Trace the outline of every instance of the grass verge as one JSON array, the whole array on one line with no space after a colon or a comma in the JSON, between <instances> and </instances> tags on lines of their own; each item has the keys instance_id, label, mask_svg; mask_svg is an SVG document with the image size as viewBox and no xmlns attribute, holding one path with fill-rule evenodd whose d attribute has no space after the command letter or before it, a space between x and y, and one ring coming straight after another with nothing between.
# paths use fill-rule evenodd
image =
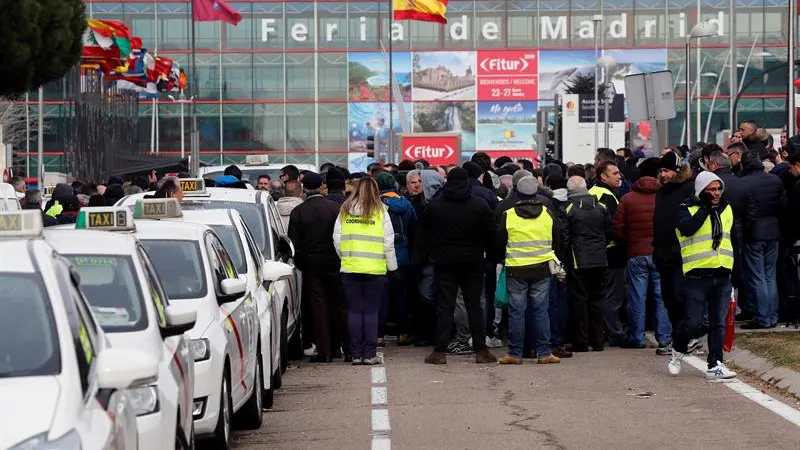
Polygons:
<instances>
[{"instance_id":1,"label":"grass verge","mask_svg":"<svg viewBox=\"0 0 800 450\"><path fill-rule=\"evenodd\" d=\"M735 347L745 349L778 365L792 369L796 371L800 371L800 333L788 332L780 333L758 333L738 334L735 339Z\"/></svg>"}]
</instances>

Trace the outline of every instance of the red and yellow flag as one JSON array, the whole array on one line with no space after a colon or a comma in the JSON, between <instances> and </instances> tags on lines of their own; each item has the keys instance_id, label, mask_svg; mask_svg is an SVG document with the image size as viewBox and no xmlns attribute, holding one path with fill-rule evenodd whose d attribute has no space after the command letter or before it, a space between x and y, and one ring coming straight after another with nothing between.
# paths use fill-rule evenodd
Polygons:
<instances>
[{"instance_id":1,"label":"red and yellow flag","mask_svg":"<svg viewBox=\"0 0 800 450\"><path fill-rule=\"evenodd\" d=\"M448 0L393 0L393 20L412 20L447 24L447 20L445 16Z\"/></svg>"}]
</instances>

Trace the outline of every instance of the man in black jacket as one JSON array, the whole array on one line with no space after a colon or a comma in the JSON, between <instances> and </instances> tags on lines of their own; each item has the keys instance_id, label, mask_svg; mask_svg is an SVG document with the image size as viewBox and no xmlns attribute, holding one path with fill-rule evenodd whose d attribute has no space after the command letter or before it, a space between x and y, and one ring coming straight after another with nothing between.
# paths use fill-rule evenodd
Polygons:
<instances>
[{"instance_id":1,"label":"man in black jacket","mask_svg":"<svg viewBox=\"0 0 800 450\"><path fill-rule=\"evenodd\" d=\"M434 266L434 276L437 286L437 339L432 353L424 361L431 364L446 364L446 350L452 334L456 296L461 288L469 317L469 321L477 363L496 362L496 358L486 349L484 311L480 301L484 278L485 254L491 251L495 235L495 224L492 212L485 200L472 196L467 172L461 168L453 168L449 174L441 195L431 200L422 217L422 223L424 244L429 250Z\"/></svg>"},{"instance_id":2,"label":"man in black jacket","mask_svg":"<svg viewBox=\"0 0 800 450\"><path fill-rule=\"evenodd\" d=\"M291 211L288 234L296 249L295 260L297 267L303 274L303 303L304 333L315 341L318 354L310 360L314 362L330 362L337 352L340 346L344 347L345 358L349 360L349 352L346 344L347 332L346 312L343 291L339 277L340 261L333 244L333 231L339 212L339 205L320 194L322 179L319 174L311 173L304 177L305 201Z\"/></svg>"},{"instance_id":3,"label":"man in black jacket","mask_svg":"<svg viewBox=\"0 0 800 450\"><path fill-rule=\"evenodd\" d=\"M659 172L659 178L662 183L662 187L656 194L656 200L654 212L653 241L653 259L660 274L663 302L668 311L670 321L673 326L673 337L676 325L683 319L683 303L679 296L682 279L682 262L680 248L675 231L677 224L677 217L682 203L692 195L693 191L692 172L688 163L683 163L677 153L671 151L662 155ZM699 343L696 339L690 343L689 353L698 348Z\"/></svg>"},{"instance_id":4,"label":"man in black jacket","mask_svg":"<svg viewBox=\"0 0 800 450\"><path fill-rule=\"evenodd\" d=\"M585 179L574 175L567 180L568 199L566 209L569 246L572 261L563 261L568 271L569 294L574 311L573 345L570 351L577 352L587 352L591 346L594 351L604 350L603 335L603 307L606 291L606 271L608 264L606 252L606 246L611 237L611 226L610 217L604 206L592 195L588 193Z\"/></svg>"},{"instance_id":5,"label":"man in black jacket","mask_svg":"<svg viewBox=\"0 0 800 450\"><path fill-rule=\"evenodd\" d=\"M742 166L741 185L748 196L748 202L745 208L743 246L742 252L743 260L743 278L746 282L748 303L742 305L742 309L754 314L753 321L742 326L745 330L777 327L779 301L777 287L777 265L780 236L779 216L785 200L782 182L776 175L764 173L764 167L758 152L748 151L743 155Z\"/></svg>"},{"instance_id":6,"label":"man in black jacket","mask_svg":"<svg viewBox=\"0 0 800 450\"><path fill-rule=\"evenodd\" d=\"M325 176L326 176L326 187L327 191L326 196L327 199L335 202L340 205L346 200L345 189L345 174L339 169L334 167L329 169Z\"/></svg>"}]
</instances>

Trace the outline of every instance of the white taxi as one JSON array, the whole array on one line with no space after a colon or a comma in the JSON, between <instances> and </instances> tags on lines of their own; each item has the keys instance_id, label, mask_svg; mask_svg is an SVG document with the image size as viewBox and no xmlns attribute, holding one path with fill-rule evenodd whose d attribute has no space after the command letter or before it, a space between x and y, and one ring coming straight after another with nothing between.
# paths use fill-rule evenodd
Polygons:
<instances>
[{"instance_id":1,"label":"white taxi","mask_svg":"<svg viewBox=\"0 0 800 450\"><path fill-rule=\"evenodd\" d=\"M263 175L267 175L273 180L278 180L280 175L280 170L290 164L286 163L270 164L268 155L247 155L245 163L236 165L242 172L242 180L247 182L254 187L257 186L258 178ZM224 172L227 166L205 166L199 168L199 176L205 178L216 180L224 175ZM293 164L300 172L307 171L318 173L318 169L313 164Z\"/></svg>"},{"instance_id":2,"label":"white taxi","mask_svg":"<svg viewBox=\"0 0 800 450\"><path fill-rule=\"evenodd\" d=\"M281 262L290 266L293 273L291 277L270 283L272 295L277 306L281 333L279 337L280 346L281 370L285 372L290 358L299 359L303 357L300 325L302 281L301 274L293 265L294 247L283 228L274 201L267 191L227 188L206 188L203 178L185 178L177 180L185 196L180 206L184 211L200 209L234 209L242 216L264 259L264 263ZM123 197L116 205L132 208L138 201L151 194L140 193Z\"/></svg>"},{"instance_id":3,"label":"white taxi","mask_svg":"<svg viewBox=\"0 0 800 450\"><path fill-rule=\"evenodd\" d=\"M157 359L142 352L110 347L104 333L96 322L80 289L80 274L42 238L42 213L36 211L0 212L0 254L13 257L0 258L0 396L6 413L0 422L0 448L15 450L40 449L76 449L95 450L118 449L135 450L138 446L136 417L126 390L149 385L158 375Z\"/></svg>"},{"instance_id":4,"label":"white taxi","mask_svg":"<svg viewBox=\"0 0 800 450\"><path fill-rule=\"evenodd\" d=\"M260 359L260 329L257 307L244 276L239 275L231 257L218 236L209 226L160 219L174 219L183 215L176 199L143 199L135 205L134 216L136 228L135 235L145 248L161 280L172 306L187 310L194 310L197 314L196 325L189 332L195 365L194 408L195 432L198 439L212 439L214 448L229 448L231 444L231 430L236 412L236 424L245 428L260 428L262 421L262 381Z\"/></svg>"},{"instance_id":5,"label":"white taxi","mask_svg":"<svg viewBox=\"0 0 800 450\"><path fill-rule=\"evenodd\" d=\"M215 231L222 241L240 275L245 275L247 280L247 288L257 303L261 329L262 368L267 368L261 371L264 375L264 408L271 408L273 401L273 389L279 388L282 383L282 374L280 362L280 325L278 319L281 313L277 308L277 302L273 300L274 291L273 284L292 276L292 267L283 263L274 261L264 261L243 218L236 210L227 209L217 210L183 210L182 221L207 225Z\"/></svg>"},{"instance_id":6,"label":"white taxi","mask_svg":"<svg viewBox=\"0 0 800 450\"><path fill-rule=\"evenodd\" d=\"M140 447L144 449L193 448L193 415L194 362L189 351L189 338L185 333L195 325L196 312L171 305L153 265L143 246L129 233L135 230L132 213L126 208L93 207L81 209L76 219L75 230L51 229L45 231L45 239L60 253L72 262L81 277L81 287L98 322L114 348L139 349L157 357L159 362L158 380L152 385L139 388L131 391L134 409L137 414ZM92 230L119 231L113 233Z\"/></svg>"}]
</instances>

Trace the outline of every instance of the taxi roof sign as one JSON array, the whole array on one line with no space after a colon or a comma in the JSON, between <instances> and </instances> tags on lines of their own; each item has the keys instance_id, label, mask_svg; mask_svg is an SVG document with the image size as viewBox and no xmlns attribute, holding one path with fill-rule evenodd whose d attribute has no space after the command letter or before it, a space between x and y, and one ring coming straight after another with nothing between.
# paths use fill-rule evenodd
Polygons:
<instances>
[{"instance_id":1,"label":"taxi roof sign","mask_svg":"<svg viewBox=\"0 0 800 450\"><path fill-rule=\"evenodd\" d=\"M8 238L31 237L41 236L43 228L42 213L38 210L23 210L19 211L8 211L0 212L0 238Z\"/></svg>"},{"instance_id":2,"label":"taxi roof sign","mask_svg":"<svg viewBox=\"0 0 800 450\"><path fill-rule=\"evenodd\" d=\"M174 198L160 198L158 199L142 199L137 201L135 205L133 214L135 219L160 219L179 218L183 216L179 201Z\"/></svg>"},{"instance_id":3,"label":"taxi roof sign","mask_svg":"<svg viewBox=\"0 0 800 450\"><path fill-rule=\"evenodd\" d=\"M133 217L128 208L122 207L85 207L80 210L76 219L75 229L87 229L109 231L133 231L136 229L133 221Z\"/></svg>"},{"instance_id":4,"label":"taxi roof sign","mask_svg":"<svg viewBox=\"0 0 800 450\"><path fill-rule=\"evenodd\" d=\"M245 165L248 166L265 165L269 165L269 155L260 154L262 155L246 155L245 161Z\"/></svg>"},{"instance_id":5,"label":"taxi roof sign","mask_svg":"<svg viewBox=\"0 0 800 450\"><path fill-rule=\"evenodd\" d=\"M207 195L205 183L205 180L201 178L180 178L176 180L179 185L185 196L198 196Z\"/></svg>"}]
</instances>

